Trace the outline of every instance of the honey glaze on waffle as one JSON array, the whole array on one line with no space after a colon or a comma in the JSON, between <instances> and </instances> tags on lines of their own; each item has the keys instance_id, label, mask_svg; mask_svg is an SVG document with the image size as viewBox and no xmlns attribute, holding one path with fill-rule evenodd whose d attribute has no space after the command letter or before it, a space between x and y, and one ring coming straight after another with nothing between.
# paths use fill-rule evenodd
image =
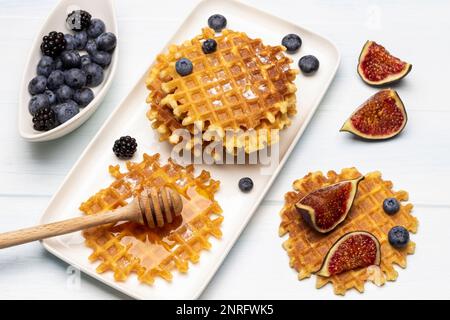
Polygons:
<instances>
[{"instance_id":1,"label":"honey glaze on waffle","mask_svg":"<svg viewBox=\"0 0 450 320\"><path fill-rule=\"evenodd\" d=\"M173 132L177 129L186 128L193 133L193 124L199 124L205 132L214 132L223 138L225 130L240 130L281 129L290 124L289 117L296 113L296 88L293 82L298 71L290 68L291 59L284 54L284 46L265 46L260 39L251 39L244 33L224 29L219 36L211 29L205 27L200 35L179 45L170 45L168 53L159 55L155 65L151 70L147 79L147 88L151 91L146 101L151 105L147 116L153 122L152 126L158 131L162 140L168 140L172 143L178 143L179 137ZM175 70L175 62L182 57L190 59L194 66L192 74L182 77ZM214 39L217 43L217 52L204 54L201 47L205 39ZM256 136L265 141L260 143L252 141L246 151L250 152L263 147L271 141L266 137ZM233 145L226 148L231 150Z\"/></svg>"},{"instance_id":2,"label":"honey glaze on waffle","mask_svg":"<svg viewBox=\"0 0 450 320\"><path fill-rule=\"evenodd\" d=\"M179 193L183 201L183 209L180 216L176 217L173 222L162 227L152 229L134 222L125 222L92 228L82 232L87 244L93 251L89 258L91 262L100 261L96 272L101 273L112 270L117 281L125 281L131 273L136 273L140 282L152 284L157 277L167 280L173 279L172 271L177 270L183 273L188 272L189 262L196 263L200 260L200 252L211 248L209 237L221 238L222 234L220 228L223 219L220 206L213 198L219 187L219 182L211 179L209 172L203 171L198 176L194 176L193 165L185 167L176 164L170 160L163 167L159 163L159 154L151 156L144 154L144 160L139 163L127 162L127 172L122 173L118 166L110 166L109 171L115 179L108 188L99 191L80 206L80 210L87 214L98 214L125 205L144 188L150 186L164 186L171 187Z\"/></svg>"},{"instance_id":3,"label":"honey glaze on waffle","mask_svg":"<svg viewBox=\"0 0 450 320\"><path fill-rule=\"evenodd\" d=\"M411 215L412 204L402 204L399 212L394 215L390 216L383 211L382 204L385 198L394 197L401 202L408 201L408 193L404 191L392 191L393 182L382 180L380 172L370 172L359 184L357 193L352 207L345 221L330 233L320 234L308 226L297 212L294 205L307 194L324 187L338 182L357 178L362 175L354 168L342 169L340 174L330 170L326 177L320 172L310 173L301 179L295 181L293 185L295 192L288 192L285 196L285 205L280 213L281 219L279 231L280 236L288 235L288 239L283 243L283 247L287 252L290 259L290 266L297 271L299 280L309 277L320 269L323 260L329 250L340 237L349 232L356 231L366 231L374 235L381 244L381 262L379 267L375 265L346 272L328 277L317 276L316 287L319 288L331 282L334 288L335 294L344 295L347 290L354 288L360 292L364 292L364 285L366 281L371 281L380 287L387 281L393 281L399 276L393 265L395 264L405 269L407 255L414 253L415 243L410 241L405 249L394 249L388 242L388 233L391 228L398 225L403 226L411 232L416 233L418 225L417 219Z\"/></svg>"}]
</instances>

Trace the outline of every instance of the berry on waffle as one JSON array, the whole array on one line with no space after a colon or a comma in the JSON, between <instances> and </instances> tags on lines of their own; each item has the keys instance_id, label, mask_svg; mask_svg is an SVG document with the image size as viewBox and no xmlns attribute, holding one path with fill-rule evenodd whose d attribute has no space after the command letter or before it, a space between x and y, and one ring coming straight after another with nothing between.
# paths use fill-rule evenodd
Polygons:
<instances>
[{"instance_id":1,"label":"berry on waffle","mask_svg":"<svg viewBox=\"0 0 450 320\"><path fill-rule=\"evenodd\" d=\"M200 35L179 45L170 45L168 53L159 55L156 63L151 70L147 79L147 88L151 91L146 101L151 105L147 116L153 122L153 126L160 134L162 140L168 140L175 145L180 138L173 132L177 129L186 128L192 133L194 123L210 136L212 132L223 138L226 130L238 131L240 130L281 129L290 124L289 117L296 113L296 88L294 81L298 71L290 68L291 59L284 54L285 47L264 45L260 39L251 39L244 33L224 29L220 35L214 33L213 29L205 28ZM182 58L188 58L193 63L193 71L187 75L183 76L176 72L175 63ZM264 148L268 140L266 135L261 141L250 138L245 149L248 153ZM202 51L202 43L209 39L214 39L218 45L216 51L206 54ZM233 144L238 138L228 143L227 150L243 146Z\"/></svg>"}]
</instances>

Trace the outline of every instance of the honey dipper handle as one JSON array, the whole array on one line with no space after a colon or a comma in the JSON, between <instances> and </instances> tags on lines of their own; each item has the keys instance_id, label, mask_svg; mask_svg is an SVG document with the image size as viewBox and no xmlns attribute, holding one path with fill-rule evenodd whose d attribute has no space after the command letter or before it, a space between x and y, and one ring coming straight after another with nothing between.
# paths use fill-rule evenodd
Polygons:
<instances>
[{"instance_id":1,"label":"honey dipper handle","mask_svg":"<svg viewBox=\"0 0 450 320\"><path fill-rule=\"evenodd\" d=\"M100 214L88 215L61 221L13 231L0 234L0 249L22 244L30 242L77 231L104 224L122 221L137 221L141 216L140 210L138 204L133 200L129 205L107 212Z\"/></svg>"}]
</instances>

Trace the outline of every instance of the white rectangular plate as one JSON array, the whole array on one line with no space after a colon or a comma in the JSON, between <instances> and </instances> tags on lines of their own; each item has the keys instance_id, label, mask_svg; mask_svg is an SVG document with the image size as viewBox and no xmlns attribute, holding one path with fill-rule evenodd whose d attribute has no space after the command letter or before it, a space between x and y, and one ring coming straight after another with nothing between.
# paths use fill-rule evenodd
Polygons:
<instances>
[{"instance_id":1,"label":"white rectangular plate","mask_svg":"<svg viewBox=\"0 0 450 320\"><path fill-rule=\"evenodd\" d=\"M180 43L200 33L210 15L219 12L228 18L228 28L246 32L249 36L262 38L265 44L278 45L285 34L292 33L300 34L303 42L300 52L292 56L296 69L298 60L302 55L313 54L320 60L320 68L316 74L306 77L300 74L296 79L298 104L298 113L293 119L292 125L281 133L280 154L280 161L272 175L262 175L258 165L197 166L198 170L205 169L211 172L213 178L221 181L221 187L216 197L223 209L224 221L222 226L223 238L219 240L211 239L212 247L210 251L202 252L200 262L191 266L187 274L174 273L173 281L169 283L158 278L152 286L139 283L136 276L132 276L125 282L115 282L111 272L99 275L95 271L97 264L87 261L91 250L85 246L80 232L43 241L45 248L57 256L95 278L135 298L148 299L192 299L198 297L211 279L255 211L305 129L329 86L339 65L340 57L337 49L331 42L316 34L296 25L235 1L217 0L205 0L198 5L180 27L168 44ZM114 141L119 136L129 134L137 139L139 145L138 152L132 160L139 161L144 153L152 154L159 152L164 162L170 155L171 148L167 142L160 143L156 132L152 130L145 114L148 108L145 102L148 92L145 86L145 79L148 69L129 94L116 109L97 134L76 163L51 201L42 219L42 224L81 215L78 209L81 202L111 182L107 169L109 164L124 163L116 159L111 150ZM254 189L247 195L238 190L238 180L244 176L250 176L254 182Z\"/></svg>"}]
</instances>

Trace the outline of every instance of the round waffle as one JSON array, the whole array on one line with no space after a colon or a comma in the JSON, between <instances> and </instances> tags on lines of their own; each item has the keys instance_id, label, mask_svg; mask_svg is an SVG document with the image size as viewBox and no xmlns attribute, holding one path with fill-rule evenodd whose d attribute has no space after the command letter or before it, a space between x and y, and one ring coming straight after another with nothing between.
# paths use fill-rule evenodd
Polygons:
<instances>
[{"instance_id":1,"label":"round waffle","mask_svg":"<svg viewBox=\"0 0 450 320\"><path fill-rule=\"evenodd\" d=\"M405 249L395 249L388 242L387 234L392 227L400 225L415 233L418 225L417 219L411 215L412 204L403 204L399 212L394 215L390 216L383 211L382 204L385 198L394 197L403 202L409 199L406 191L392 191L392 182L383 180L380 172L374 172L367 174L359 184L355 200L346 220L330 233L320 234L311 229L300 217L295 208L295 203L311 192L331 184L360 177L362 175L354 168L342 169L340 174L330 170L326 177L320 172L311 173L300 179L295 181L293 185L295 192L288 192L285 196L285 205L281 212L280 236L290 235L283 245L290 258L290 266L297 271L299 280L309 277L320 269L323 259L336 240L345 234L352 231L366 231L376 236L381 246L381 266L373 266L349 271L329 277L317 276L317 289L331 282L336 294L344 295L347 290L354 288L363 293L365 281L371 281L378 285L384 284L386 280L393 281L397 278L398 274L392 265L396 264L405 269L407 255L414 253L415 243L410 241Z\"/></svg>"},{"instance_id":2,"label":"round waffle","mask_svg":"<svg viewBox=\"0 0 450 320\"><path fill-rule=\"evenodd\" d=\"M173 222L157 229L151 229L134 222L129 222L106 225L85 230L83 234L86 240L86 245L93 250L89 258L92 261L101 261L96 270L100 273L112 270L117 281L125 281L131 273L136 273L140 281L151 285L157 276L170 281L174 269L184 273L188 271L189 262L194 263L199 261L201 251L210 249L211 245L208 239L212 236L218 238L222 236L220 228L223 218L220 214L222 210L213 197L219 187L219 182L212 179L207 171L202 171L199 176L194 176L193 165L185 167L176 164L171 160L165 165L159 165L159 153L152 156L144 154L144 160L139 163L127 162L127 172L120 172L119 166L110 166L109 170L114 179L110 186L101 190L80 205L80 210L86 214L98 214L121 206L125 206L131 198L139 194L146 187L155 186L159 187L166 186L176 190L181 196L183 200L183 209L180 216L175 218Z\"/></svg>"},{"instance_id":3,"label":"round waffle","mask_svg":"<svg viewBox=\"0 0 450 320\"><path fill-rule=\"evenodd\" d=\"M180 138L174 131L178 129L187 128L192 134L194 124L200 127L203 132L223 138L226 130L239 131L270 129L281 129L290 124L289 117L296 113L296 88L293 82L298 71L290 68L291 60L284 53L285 48L281 46L265 46L260 39L251 39L245 33L225 30L217 36L212 29L204 28L202 34L178 46L172 44L168 53L159 55L156 63L150 72L147 81L147 88L151 91L147 99L150 106L148 117L153 122L153 126L160 134L162 140L168 140L176 145ZM247 139L246 147L241 145L238 138L226 143L228 149L244 147L248 153L263 148L271 140L257 135L257 140ZM182 77L175 71L175 62L182 57L190 59L194 66L192 74ZM217 49L214 53L204 54L201 47L205 39L214 39L217 43Z\"/></svg>"}]
</instances>

